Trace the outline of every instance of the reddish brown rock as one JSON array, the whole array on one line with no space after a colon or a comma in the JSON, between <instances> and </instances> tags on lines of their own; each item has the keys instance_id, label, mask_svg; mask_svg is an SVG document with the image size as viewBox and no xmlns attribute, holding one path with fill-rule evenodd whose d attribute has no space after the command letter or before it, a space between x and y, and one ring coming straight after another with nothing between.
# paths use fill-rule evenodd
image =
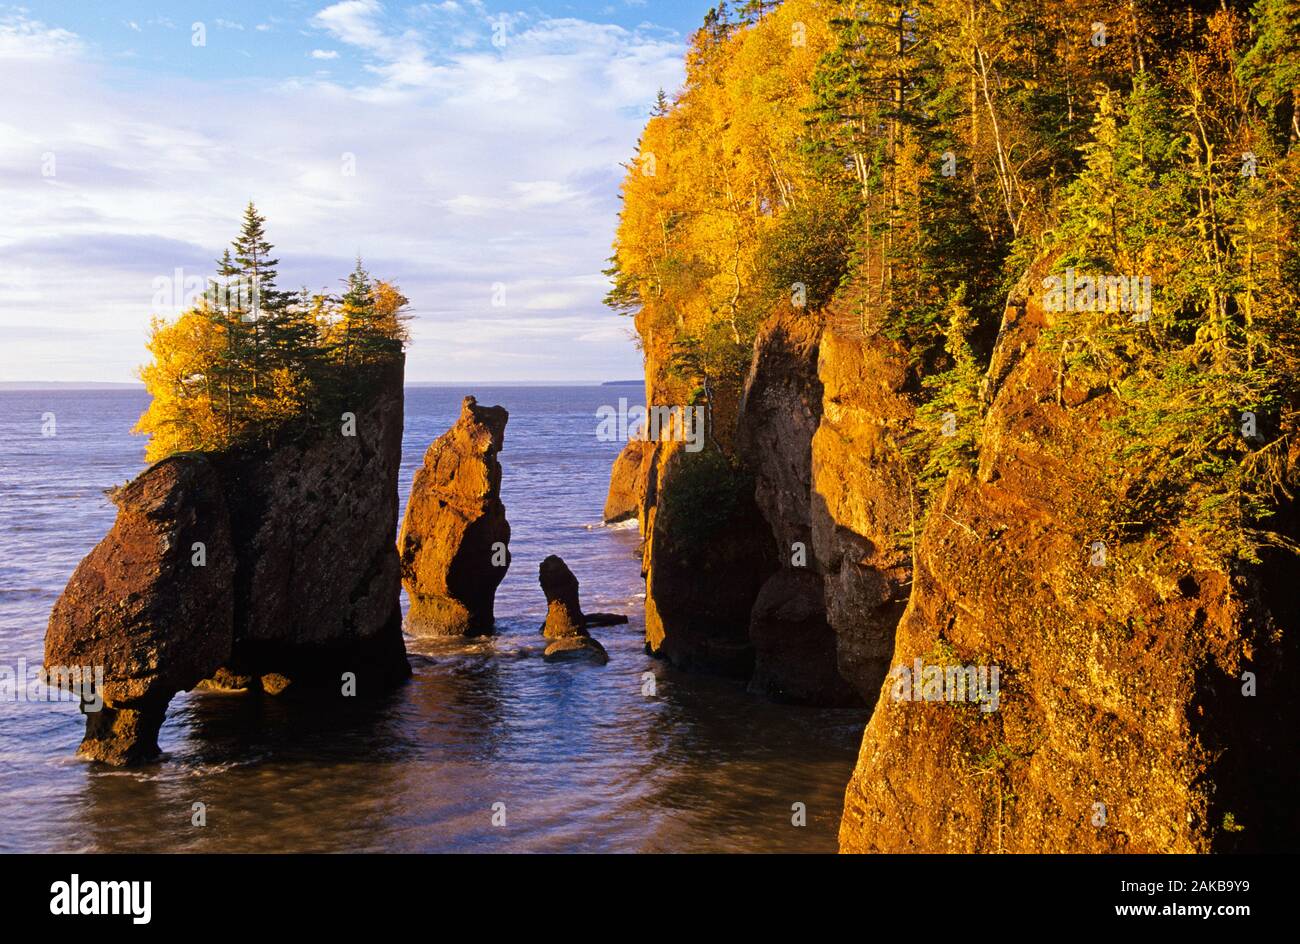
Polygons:
<instances>
[{"instance_id":1,"label":"reddish brown rock","mask_svg":"<svg viewBox=\"0 0 1300 944\"><path fill-rule=\"evenodd\" d=\"M402 637L399 559L393 540L399 513L398 485L403 425L403 362L356 369L358 392L342 406L355 417L354 435L344 435L342 425L332 422L314 434L285 442L268 451L221 459L239 562L235 583L237 624L231 670L259 677L274 673L292 681L295 692L312 687L333 698L339 692L343 673L355 674L358 695L375 694L410 675Z\"/></svg>"},{"instance_id":2,"label":"reddish brown rock","mask_svg":"<svg viewBox=\"0 0 1300 944\"><path fill-rule=\"evenodd\" d=\"M755 651L755 666L748 690L779 700L805 704L845 705L860 704L862 700L841 677L837 656L837 636L826 620L823 582L812 548L812 441L822 414L823 389L817 371L821 321L817 313L782 306L759 329L741 408L736 440L754 478L755 501L771 531L775 556L781 568L762 585L750 616L749 635Z\"/></svg>"},{"instance_id":3,"label":"reddish brown rock","mask_svg":"<svg viewBox=\"0 0 1300 944\"><path fill-rule=\"evenodd\" d=\"M654 454L654 444L644 440L632 439L627 442L611 467L611 478L603 515L604 523L615 523L640 517L645 499L647 484L653 468Z\"/></svg>"},{"instance_id":4,"label":"reddish brown rock","mask_svg":"<svg viewBox=\"0 0 1300 944\"><path fill-rule=\"evenodd\" d=\"M1042 337L1051 315L1043 310L1040 285L1051 259L1032 267L1009 301L987 380L989 404L975 470L951 474L917 546L914 589L897 633L894 666L997 667L1000 679L996 705L953 700L919 700L902 675L884 681L846 796L839 841L844 852L1180 852L1293 849L1297 841L1295 732L1300 729L1300 697L1283 680L1297 663L1296 605L1290 588L1295 559L1267 555L1262 565L1223 566L1177 521L1159 521L1123 540L1110 538L1104 563L1096 564L1093 548L1124 480L1102 473L1112 463L1099 431L1120 406L1110 391L1076 389L1060 372L1059 342ZM1294 540L1298 527L1290 507L1275 522ZM1260 680L1257 692L1245 693L1245 672Z\"/></svg>"},{"instance_id":5,"label":"reddish brown rock","mask_svg":"<svg viewBox=\"0 0 1300 944\"><path fill-rule=\"evenodd\" d=\"M157 754L156 735L171 696L207 680L210 690L249 691L255 678L278 676L298 690L338 696L342 677L350 673L357 695L375 694L410 674L401 635L400 586L396 548L397 482L402 430L402 361L356 371L349 436L337 424L295 429L270 447L208 454L179 454L155 464L114 495L120 511L111 531L79 566L52 611L46 638L45 665L104 665L105 709L87 716L86 756L116 764L139 762Z\"/></svg>"},{"instance_id":6,"label":"reddish brown rock","mask_svg":"<svg viewBox=\"0 0 1300 944\"><path fill-rule=\"evenodd\" d=\"M414 479L398 543L402 578L410 600L411 631L433 635L474 635L492 632L494 620L494 595L508 568L510 529L500 497L501 469L497 456L502 448L508 413L504 408L479 406L473 396L464 399L459 420L430 446Z\"/></svg>"},{"instance_id":7,"label":"reddish brown rock","mask_svg":"<svg viewBox=\"0 0 1300 944\"><path fill-rule=\"evenodd\" d=\"M224 497L216 471L203 455L182 454L153 465L112 496L119 512L111 530L79 565L50 615L45 641L45 666L104 666L104 710L86 715L86 738L79 751L84 757L112 763L141 762L158 754L157 737L169 700L214 672L229 655L234 636L234 603L229 592L236 562Z\"/></svg>"},{"instance_id":8,"label":"reddish brown rock","mask_svg":"<svg viewBox=\"0 0 1300 944\"><path fill-rule=\"evenodd\" d=\"M817 371L821 323L817 313L782 307L765 321L756 336L754 353L741 404L737 435L738 449L753 473L756 503L772 530L776 555L786 566L791 566L796 544L803 548L805 561L811 562L810 498L812 485L811 443L821 418L823 390Z\"/></svg>"},{"instance_id":9,"label":"reddish brown rock","mask_svg":"<svg viewBox=\"0 0 1300 944\"><path fill-rule=\"evenodd\" d=\"M920 502L900 446L913 421L914 408L907 392L909 380L905 358L896 345L877 335L866 339L858 332L841 332L843 321L833 311L820 342L818 369L823 395L821 418L811 445L811 534L817 566L824 578L827 620L836 632L838 669L870 705L875 700L893 653L895 632L911 588L910 535L915 531Z\"/></svg>"},{"instance_id":10,"label":"reddish brown rock","mask_svg":"<svg viewBox=\"0 0 1300 944\"><path fill-rule=\"evenodd\" d=\"M543 654L543 659L548 662L587 661L597 665L606 665L609 660L607 652L599 642L590 636L575 636L571 635L555 639L547 646Z\"/></svg>"},{"instance_id":11,"label":"reddish brown rock","mask_svg":"<svg viewBox=\"0 0 1300 944\"><path fill-rule=\"evenodd\" d=\"M571 636L586 636L585 618L581 610L579 594L579 581L561 558L554 554L543 560L539 568L539 581L548 604L547 616L542 628L542 635L552 639Z\"/></svg>"},{"instance_id":12,"label":"reddish brown rock","mask_svg":"<svg viewBox=\"0 0 1300 944\"><path fill-rule=\"evenodd\" d=\"M45 643L45 666L102 666L105 681L103 710L87 714L87 730L79 754L116 765L146 760L158 754L157 735L172 695L190 688L219 668L231 652L234 624L232 581L236 560L220 478L205 456L184 453L155 464L112 496L120 511L111 531L77 568L51 612Z\"/></svg>"}]
</instances>

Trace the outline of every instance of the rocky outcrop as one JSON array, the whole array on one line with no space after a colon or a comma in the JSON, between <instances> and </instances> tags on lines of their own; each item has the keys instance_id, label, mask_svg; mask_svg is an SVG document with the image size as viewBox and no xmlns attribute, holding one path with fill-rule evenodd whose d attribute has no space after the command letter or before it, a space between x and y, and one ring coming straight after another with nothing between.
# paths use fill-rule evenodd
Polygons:
<instances>
[{"instance_id":1,"label":"rocky outcrop","mask_svg":"<svg viewBox=\"0 0 1300 944\"><path fill-rule=\"evenodd\" d=\"M1299 832L1293 799L1298 777L1293 752L1299 700L1284 679L1296 665L1295 604L1289 591L1289 566L1264 565L1226 571L1199 551L1195 535L1166 520L1122 541L1095 533L1096 513L1124 486L1122 476L1103 476L1099 429L1120 406L1108 391L1079 388L1069 372L1058 373L1059 349L1041 338L1049 319L1038 295L1044 264L1032 269L1010 299L988 377L988 406L976 472L953 472L929 517L917 550L914 589L897 632L893 674L883 685L846 797L839 842L843 851L1072 852L1198 852L1253 848L1293 848ZM986 670L984 699L957 698L956 674L967 666ZM1282 523L1295 534L1294 512L1287 510ZM996 667L999 685L989 698Z\"/></svg>"},{"instance_id":2,"label":"rocky outcrop","mask_svg":"<svg viewBox=\"0 0 1300 944\"><path fill-rule=\"evenodd\" d=\"M749 638L754 648L755 660L749 691L792 703L835 705L861 703L856 691L842 680L837 664L836 636L826 619L822 576L811 548L812 461L811 445L821 417L823 391L817 372L821 320L816 313L786 307L777 311L760 328L740 410L736 442L754 478L754 500L772 532L774 556L781 568L762 585L749 618Z\"/></svg>"},{"instance_id":3,"label":"rocky outcrop","mask_svg":"<svg viewBox=\"0 0 1300 944\"><path fill-rule=\"evenodd\" d=\"M547 615L541 633L548 638L585 635L585 619L581 610L579 592L579 581L561 558L551 554L541 562L539 569L539 581L548 605Z\"/></svg>"},{"instance_id":4,"label":"rocky outcrop","mask_svg":"<svg viewBox=\"0 0 1300 944\"><path fill-rule=\"evenodd\" d=\"M322 689L337 697L348 676L356 695L374 694L409 674L402 641L397 556L391 541L397 519L397 482L402 430L402 366L400 362L359 373L352 422L297 433L268 449L173 456L156 463L113 496L120 512L111 531L78 567L52 611L45 646L45 666L104 665L104 709L88 715L82 755L117 765L145 760L158 754L157 734L171 697L213 676L212 688L262 687L256 680L277 675L271 688Z\"/></svg>"},{"instance_id":5,"label":"rocky outcrop","mask_svg":"<svg viewBox=\"0 0 1300 944\"><path fill-rule=\"evenodd\" d=\"M764 582L775 569L771 536L753 501L753 483L748 474L715 449L688 453L678 441L658 443L653 503L648 513L642 565L646 576L646 650L684 669L747 679L754 669L754 648L749 636L750 612Z\"/></svg>"},{"instance_id":6,"label":"rocky outcrop","mask_svg":"<svg viewBox=\"0 0 1300 944\"><path fill-rule=\"evenodd\" d=\"M811 444L811 537L818 568L823 575L827 618L836 633L839 671L870 704L875 699L893 654L895 631L910 592L911 568L909 541L920 512L910 476L899 446L912 421L914 409L907 395L908 376L903 356L892 343L879 336L868 339L840 330L841 320L832 315L820 341L818 373L823 392L821 418Z\"/></svg>"},{"instance_id":7,"label":"rocky outcrop","mask_svg":"<svg viewBox=\"0 0 1300 944\"><path fill-rule=\"evenodd\" d=\"M616 458L611 470L611 478L603 513L603 522L610 524L641 517L648 481L653 469L654 457L654 443L639 439L630 439Z\"/></svg>"},{"instance_id":8,"label":"rocky outcrop","mask_svg":"<svg viewBox=\"0 0 1300 944\"><path fill-rule=\"evenodd\" d=\"M605 649L598 641L589 636L565 636L553 640L544 650L543 659L547 662L583 661L598 665L608 665L609 658Z\"/></svg>"},{"instance_id":9,"label":"rocky outcrop","mask_svg":"<svg viewBox=\"0 0 1300 944\"><path fill-rule=\"evenodd\" d=\"M105 680L102 709L87 712L87 730L79 753L93 759L120 765L145 760L158 754L157 735L170 699L215 672L230 655L234 636L233 580L236 557L219 474L202 454L183 454L160 461L111 496L119 511L113 529L78 566L52 611L45 642L45 667L102 666Z\"/></svg>"},{"instance_id":10,"label":"rocky outcrop","mask_svg":"<svg viewBox=\"0 0 1300 944\"><path fill-rule=\"evenodd\" d=\"M811 543L810 498L812 483L811 444L822 415L823 388L817 372L821 322L817 313L784 307L769 317L759 330L741 404L737 436L739 450L753 474L756 503L772 531L776 555L790 565L791 558L808 558ZM797 557L799 547L805 552Z\"/></svg>"},{"instance_id":11,"label":"rocky outcrop","mask_svg":"<svg viewBox=\"0 0 1300 944\"><path fill-rule=\"evenodd\" d=\"M414 479L398 542L402 579L410 600L409 620L412 632L434 635L473 635L489 633L493 630L495 592L508 570L510 529L500 495L502 469L498 461L509 413L500 406L483 407L471 396L465 398L458 421L430 446Z\"/></svg>"},{"instance_id":12,"label":"rocky outcrop","mask_svg":"<svg viewBox=\"0 0 1300 944\"><path fill-rule=\"evenodd\" d=\"M589 635L586 627L590 621L582 614L579 593L579 581L560 557L551 554L539 566L539 580L548 604L548 612L541 633L551 641L542 655L546 661L568 661L584 659L601 665L608 664L608 656L603 646Z\"/></svg>"}]
</instances>

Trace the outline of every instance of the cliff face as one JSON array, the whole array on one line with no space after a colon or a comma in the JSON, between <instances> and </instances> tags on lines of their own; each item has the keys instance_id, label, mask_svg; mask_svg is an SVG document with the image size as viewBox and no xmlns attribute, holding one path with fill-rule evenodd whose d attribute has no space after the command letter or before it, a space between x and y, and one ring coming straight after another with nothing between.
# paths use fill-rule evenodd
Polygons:
<instances>
[{"instance_id":1,"label":"cliff face","mask_svg":"<svg viewBox=\"0 0 1300 944\"><path fill-rule=\"evenodd\" d=\"M813 549L824 578L827 619L836 632L839 671L869 704L874 701L891 659L895 631L910 591L911 565L908 537L916 527L917 505L910 476L899 450L900 437L912 422L914 410L905 391L907 377L901 352L878 336L868 340L845 329L844 321L832 315L821 337L817 367L822 394L820 421L811 440L811 533Z\"/></svg>"},{"instance_id":2,"label":"cliff face","mask_svg":"<svg viewBox=\"0 0 1300 944\"><path fill-rule=\"evenodd\" d=\"M402 576L410 601L410 620L413 631L434 635L472 635L490 633L494 625L494 593L508 570L510 529L500 494L502 471L497 457L503 446L508 414L505 408L480 406L473 396L465 397L457 422L430 446L414 478L398 544Z\"/></svg>"},{"instance_id":3,"label":"cliff face","mask_svg":"<svg viewBox=\"0 0 1300 944\"><path fill-rule=\"evenodd\" d=\"M157 755L156 737L171 696L218 672L255 679L278 674L273 688L313 689L337 697L349 672L357 695L372 694L409 674L402 638L395 531L402 422L402 363L373 369L353 410L355 435L345 435L342 422L260 453L180 454L155 464L114 495L120 512L111 531L78 567L52 611L45 646L45 666L104 665L105 708L89 715L82 755L111 763L133 763Z\"/></svg>"},{"instance_id":4,"label":"cliff face","mask_svg":"<svg viewBox=\"0 0 1300 944\"><path fill-rule=\"evenodd\" d=\"M824 579L812 548L812 442L822 416L823 389L817 369L821 324L815 314L782 306L760 327L740 409L736 443L754 477L754 500L770 530L774 556L780 567L762 586L751 611L749 634L756 653L750 691L783 700L808 704L854 704L860 700L842 677L837 662L836 634L826 620Z\"/></svg>"},{"instance_id":5,"label":"cliff face","mask_svg":"<svg viewBox=\"0 0 1300 944\"><path fill-rule=\"evenodd\" d=\"M312 439L283 445L267 454L226 463L224 474L239 562L235 583L236 633L232 669L257 675L270 672L333 684L339 671L366 671L384 676L407 674L401 628L399 564L393 540L398 518L398 481L403 423L403 369L401 363L377 369L368 393L351 411L355 416L355 435L341 435L341 424Z\"/></svg>"},{"instance_id":6,"label":"cliff face","mask_svg":"<svg viewBox=\"0 0 1300 944\"><path fill-rule=\"evenodd\" d=\"M748 679L754 667L754 653L748 630L752 606L763 583L774 567L767 528L753 503L752 485L716 452L688 453L679 442L658 443L653 503L646 516L643 567L646 578L646 634L648 650L683 668Z\"/></svg>"},{"instance_id":7,"label":"cliff face","mask_svg":"<svg viewBox=\"0 0 1300 944\"><path fill-rule=\"evenodd\" d=\"M1281 680L1296 663L1295 637L1280 630L1294 617L1294 603L1282 603L1272 566L1231 573L1205 562L1193 536L1164 521L1140 539L1111 544L1102 558L1078 511L1104 499L1096 476L1099 423L1117 408L1109 393L1058 384L1058 355L1041 338L1048 320L1035 293L1042 267L1032 270L1010 300L988 378L989 409L976 473L954 472L930 516L917 550L913 591L898 631L893 663L899 667L998 667L999 683L995 702L945 701L899 685L901 674L884 682L848 789L840 836L843 851L1196 852L1293 844L1297 833L1294 808L1296 699ZM1258 692L1247 696L1243 672L1257 673Z\"/></svg>"}]
</instances>

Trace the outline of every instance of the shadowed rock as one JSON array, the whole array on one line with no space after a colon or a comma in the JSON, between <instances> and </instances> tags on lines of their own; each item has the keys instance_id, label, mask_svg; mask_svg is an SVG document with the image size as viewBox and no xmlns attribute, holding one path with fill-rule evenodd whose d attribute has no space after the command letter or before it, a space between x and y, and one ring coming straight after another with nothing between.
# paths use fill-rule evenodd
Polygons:
<instances>
[{"instance_id":1,"label":"shadowed rock","mask_svg":"<svg viewBox=\"0 0 1300 944\"><path fill-rule=\"evenodd\" d=\"M117 765L148 760L158 754L157 736L170 698L213 673L230 654L233 636L233 597L231 591L235 557L222 488L216 471L204 455L180 454L157 463L111 496L120 512L110 532L79 565L51 612L45 643L46 670L59 666L102 666L105 681L101 711L87 711L87 730L79 755ZM196 557L196 544L203 544L203 558Z\"/></svg>"},{"instance_id":2,"label":"shadowed rock","mask_svg":"<svg viewBox=\"0 0 1300 944\"><path fill-rule=\"evenodd\" d=\"M155 464L111 496L120 509L112 529L80 564L52 611L45 643L45 666L103 666L103 711L89 711L81 755L113 764L137 763L158 755L157 733L172 695L194 687L234 692L285 688L337 697L346 673L357 695L375 694L410 675L402 640L398 559L391 537L397 522L397 482L402 430L402 361L358 369L349 435L332 423L316 429L299 429L270 447L172 456Z\"/></svg>"},{"instance_id":3,"label":"shadowed rock","mask_svg":"<svg viewBox=\"0 0 1300 944\"><path fill-rule=\"evenodd\" d=\"M547 662L558 661L588 660L604 666L608 661L608 656L603 646L589 635L586 628L588 620L581 611L578 580L560 557L551 554L539 566L539 581L548 602L547 618L542 628L543 635L552 640L542 655ZM599 614L606 617L613 614Z\"/></svg>"},{"instance_id":4,"label":"shadowed rock","mask_svg":"<svg viewBox=\"0 0 1300 944\"><path fill-rule=\"evenodd\" d=\"M827 620L824 582L813 554L813 439L823 415L823 388L818 376L819 345L822 337L821 320L808 312L781 307L762 324L756 339L754 356L746 384L737 431L740 448L754 474L756 504L771 530L776 558L781 568L761 587L750 615L749 634L756 655L749 691L779 700L808 704L843 705L861 704L861 700L841 676L848 664L837 659L837 634Z\"/></svg>"},{"instance_id":5,"label":"shadowed rock","mask_svg":"<svg viewBox=\"0 0 1300 944\"><path fill-rule=\"evenodd\" d=\"M500 497L501 469L497 457L502 447L508 412L500 406L483 407L471 396L465 398L458 421L428 448L421 468L416 472L399 539L402 580L410 598L410 624L413 632L448 636L490 633L494 624L494 593L508 570L510 529Z\"/></svg>"},{"instance_id":6,"label":"shadowed rock","mask_svg":"<svg viewBox=\"0 0 1300 944\"><path fill-rule=\"evenodd\" d=\"M588 635L580 605L578 580L561 558L552 554L542 562L539 569L539 581L548 603L548 611L541 633L548 638Z\"/></svg>"},{"instance_id":7,"label":"shadowed rock","mask_svg":"<svg viewBox=\"0 0 1300 944\"><path fill-rule=\"evenodd\" d=\"M606 665L609 660L607 652L597 640L588 636L568 636L553 640L547 647L543 655L544 660L548 662L575 661L588 661L598 665Z\"/></svg>"}]
</instances>

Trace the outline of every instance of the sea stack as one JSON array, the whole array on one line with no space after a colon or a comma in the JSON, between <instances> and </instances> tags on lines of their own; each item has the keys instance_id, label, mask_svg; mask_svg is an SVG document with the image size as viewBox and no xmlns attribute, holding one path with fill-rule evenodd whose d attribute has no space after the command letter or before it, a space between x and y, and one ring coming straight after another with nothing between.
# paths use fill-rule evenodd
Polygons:
<instances>
[{"instance_id":1,"label":"sea stack","mask_svg":"<svg viewBox=\"0 0 1300 944\"><path fill-rule=\"evenodd\" d=\"M551 641L544 653L544 660L549 661L584 659L603 665L608 662L608 656L603 646L590 636L585 626L587 621L581 610L579 594L579 581L560 557L551 554L542 562L539 569L539 582L547 599L548 611L541 633Z\"/></svg>"},{"instance_id":2,"label":"sea stack","mask_svg":"<svg viewBox=\"0 0 1300 944\"><path fill-rule=\"evenodd\" d=\"M79 565L52 611L45 641L45 668L52 677L73 667L103 666L103 706L89 705L81 756L117 765L146 761L158 754L157 735L172 695L213 678L212 688L233 687L220 680L241 679L240 686L272 694L288 689L338 698L343 686L360 696L378 693L410 675L402 640L398 559L391 537L397 523L397 477L401 456L403 363L357 368L353 415L345 429L330 422L286 438L267 448L177 454L156 463L112 496L119 509L113 528Z\"/></svg>"},{"instance_id":3,"label":"sea stack","mask_svg":"<svg viewBox=\"0 0 1300 944\"><path fill-rule=\"evenodd\" d=\"M501 406L479 406L474 396L466 396L457 422L428 448L421 468L416 471L398 543L402 580L410 599L410 629L417 634L452 636L487 634L493 630L495 592L508 570L510 529L500 494L502 472L498 459L509 414Z\"/></svg>"}]
</instances>

